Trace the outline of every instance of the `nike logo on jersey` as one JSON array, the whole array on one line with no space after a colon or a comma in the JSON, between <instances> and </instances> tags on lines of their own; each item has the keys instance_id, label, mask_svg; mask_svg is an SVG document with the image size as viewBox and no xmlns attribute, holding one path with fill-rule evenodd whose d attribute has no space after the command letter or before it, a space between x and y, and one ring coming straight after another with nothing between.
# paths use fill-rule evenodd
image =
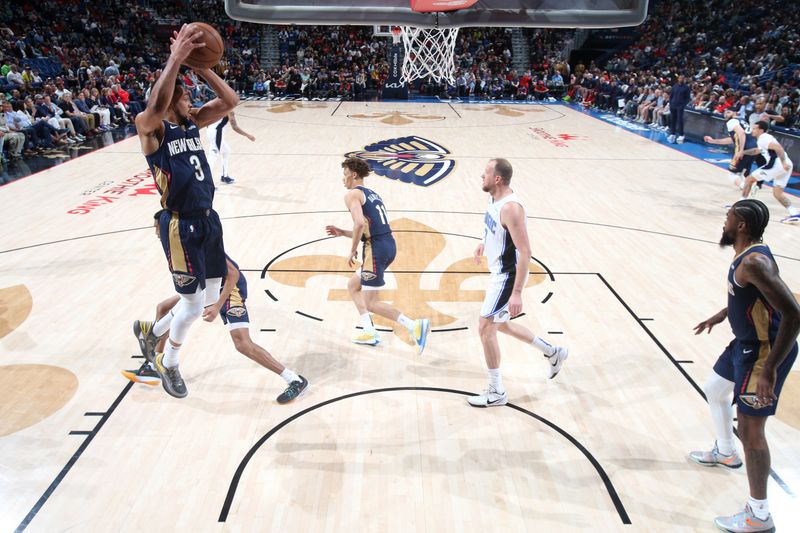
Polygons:
<instances>
[{"instance_id":1,"label":"nike logo on jersey","mask_svg":"<svg viewBox=\"0 0 800 533\"><path fill-rule=\"evenodd\" d=\"M750 349L752 350L743 350L744 355L745 354L748 354L752 352L754 350Z\"/></svg>"},{"instance_id":2,"label":"nike logo on jersey","mask_svg":"<svg viewBox=\"0 0 800 533\"><path fill-rule=\"evenodd\" d=\"M173 125L168 126L171 128L169 129L176 129L180 126Z\"/></svg>"}]
</instances>

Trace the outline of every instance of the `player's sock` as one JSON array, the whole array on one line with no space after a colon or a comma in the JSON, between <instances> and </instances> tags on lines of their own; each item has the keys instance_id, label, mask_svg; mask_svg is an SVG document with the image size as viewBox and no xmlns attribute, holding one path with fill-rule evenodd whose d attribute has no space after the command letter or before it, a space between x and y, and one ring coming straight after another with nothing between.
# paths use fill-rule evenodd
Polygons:
<instances>
[{"instance_id":1,"label":"player's sock","mask_svg":"<svg viewBox=\"0 0 800 533\"><path fill-rule=\"evenodd\" d=\"M790 205L786 208L790 216L795 216L799 214L800 214L800 210L795 206L794 205Z\"/></svg>"},{"instance_id":2,"label":"player's sock","mask_svg":"<svg viewBox=\"0 0 800 533\"><path fill-rule=\"evenodd\" d=\"M767 499L759 500L749 496L748 503L754 515L761 520L765 520L770 516L769 507Z\"/></svg>"},{"instance_id":3,"label":"player's sock","mask_svg":"<svg viewBox=\"0 0 800 533\"><path fill-rule=\"evenodd\" d=\"M365 313L360 316L360 323L364 332L367 333L374 333L375 331L374 323L372 322L370 313Z\"/></svg>"},{"instance_id":4,"label":"player's sock","mask_svg":"<svg viewBox=\"0 0 800 533\"><path fill-rule=\"evenodd\" d=\"M299 377L296 373L286 367L280 375L286 382L290 384L295 381L300 381Z\"/></svg>"},{"instance_id":5,"label":"player's sock","mask_svg":"<svg viewBox=\"0 0 800 533\"><path fill-rule=\"evenodd\" d=\"M168 368L172 368L178 366L179 362L179 353L180 347L176 347L172 345L172 343L168 341L165 348L164 355L162 362L164 366Z\"/></svg>"},{"instance_id":6,"label":"player's sock","mask_svg":"<svg viewBox=\"0 0 800 533\"><path fill-rule=\"evenodd\" d=\"M539 350L543 352L545 356L550 357L555 353L555 347L536 335L534 335L533 340L531 344Z\"/></svg>"},{"instance_id":7,"label":"player's sock","mask_svg":"<svg viewBox=\"0 0 800 533\"><path fill-rule=\"evenodd\" d=\"M490 385L497 393L502 394L505 392L502 382L501 369L496 367L495 369L488 369L488 372Z\"/></svg>"},{"instance_id":8,"label":"player's sock","mask_svg":"<svg viewBox=\"0 0 800 533\"><path fill-rule=\"evenodd\" d=\"M415 321L409 318L401 313L396 321L403 326L408 330L413 332L413 330L415 325Z\"/></svg>"}]
</instances>

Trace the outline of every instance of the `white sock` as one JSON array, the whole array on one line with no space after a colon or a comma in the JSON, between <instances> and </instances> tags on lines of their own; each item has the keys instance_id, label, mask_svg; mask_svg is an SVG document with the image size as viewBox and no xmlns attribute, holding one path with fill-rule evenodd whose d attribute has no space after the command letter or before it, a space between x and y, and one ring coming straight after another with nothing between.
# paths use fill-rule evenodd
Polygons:
<instances>
[{"instance_id":1,"label":"white sock","mask_svg":"<svg viewBox=\"0 0 800 533\"><path fill-rule=\"evenodd\" d=\"M720 453L724 455L731 455L735 450L733 428L732 422L733 416L732 398L734 383L712 372L704 385L703 389L707 398L715 431L717 445Z\"/></svg>"},{"instance_id":2,"label":"white sock","mask_svg":"<svg viewBox=\"0 0 800 533\"><path fill-rule=\"evenodd\" d=\"M415 325L415 321L409 318L401 313L396 321L407 329L413 332L414 327Z\"/></svg>"},{"instance_id":3,"label":"white sock","mask_svg":"<svg viewBox=\"0 0 800 533\"><path fill-rule=\"evenodd\" d=\"M761 500L755 499L752 497L748 497L748 503L754 515L761 520L766 520L769 516L769 507L767 499Z\"/></svg>"},{"instance_id":4,"label":"white sock","mask_svg":"<svg viewBox=\"0 0 800 533\"><path fill-rule=\"evenodd\" d=\"M544 353L545 356L549 357L553 355L556 351L555 347L536 335L534 335L532 345Z\"/></svg>"},{"instance_id":5,"label":"white sock","mask_svg":"<svg viewBox=\"0 0 800 533\"><path fill-rule=\"evenodd\" d=\"M163 365L168 368L172 368L178 366L179 362L179 353L180 347L176 347L168 340L165 347L164 356L162 360Z\"/></svg>"},{"instance_id":6,"label":"white sock","mask_svg":"<svg viewBox=\"0 0 800 533\"><path fill-rule=\"evenodd\" d=\"M170 325L174 316L173 310L171 310L156 322L153 327L153 333L158 337L160 337L166 333L170 329Z\"/></svg>"},{"instance_id":7,"label":"white sock","mask_svg":"<svg viewBox=\"0 0 800 533\"><path fill-rule=\"evenodd\" d=\"M360 315L360 323L364 332L367 333L374 333L375 331L374 323L372 322L371 317L369 312Z\"/></svg>"},{"instance_id":8,"label":"white sock","mask_svg":"<svg viewBox=\"0 0 800 533\"><path fill-rule=\"evenodd\" d=\"M299 376L291 370L286 367L280 375L286 382L290 384L295 381L300 381Z\"/></svg>"},{"instance_id":9,"label":"white sock","mask_svg":"<svg viewBox=\"0 0 800 533\"><path fill-rule=\"evenodd\" d=\"M500 367L495 369L488 369L490 385L498 394L503 394L505 391L502 383L502 379Z\"/></svg>"}]
</instances>

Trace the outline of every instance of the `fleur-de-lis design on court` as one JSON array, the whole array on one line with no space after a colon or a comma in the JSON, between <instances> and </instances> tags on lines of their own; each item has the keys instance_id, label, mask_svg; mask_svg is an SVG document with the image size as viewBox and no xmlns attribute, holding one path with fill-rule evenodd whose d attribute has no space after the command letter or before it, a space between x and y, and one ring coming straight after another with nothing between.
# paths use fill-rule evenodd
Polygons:
<instances>
[{"instance_id":1,"label":"fleur-de-lis design on court","mask_svg":"<svg viewBox=\"0 0 800 533\"><path fill-rule=\"evenodd\" d=\"M312 103L304 102L289 101L278 104L273 104L267 107L265 111L272 113L286 113L293 112L299 109L316 109L325 108L328 106L323 103Z\"/></svg>"},{"instance_id":2,"label":"fleur-de-lis design on court","mask_svg":"<svg viewBox=\"0 0 800 533\"><path fill-rule=\"evenodd\" d=\"M474 276L487 275L488 271L485 258L477 266L469 256L459 260L442 269L436 268L434 261L445 249L447 242L446 237L433 228L412 219L402 218L390 222L397 245L398 255L388 271L395 277L397 288L381 290L380 298L401 310L409 316L430 318L432 327L446 326L455 322L456 318L430 306L435 302L476 302L475 313L484 297L485 290L460 288L464 281ZM269 272L271 278L282 284L304 288L308 280L314 276L334 273L348 278L353 275L347 264L347 257L330 255L307 255L287 258L272 265ZM406 330L395 323L374 314L373 319L378 326L393 328L395 334L410 343ZM328 301L350 301L350 296L346 288L331 288L328 293ZM537 285L545 279L544 272L538 264L532 263L531 270L534 274L529 276L527 286ZM439 277L438 287L430 289L430 277Z\"/></svg>"},{"instance_id":3,"label":"fleur-de-lis design on court","mask_svg":"<svg viewBox=\"0 0 800 533\"><path fill-rule=\"evenodd\" d=\"M393 111L389 112L375 112L368 114L360 114L348 115L349 118L361 120L370 120L374 119L386 124L395 125L404 125L412 123L416 121L421 121L444 120L445 116L435 115L427 115L412 113L403 113L399 111Z\"/></svg>"},{"instance_id":4,"label":"fleur-de-lis design on court","mask_svg":"<svg viewBox=\"0 0 800 533\"><path fill-rule=\"evenodd\" d=\"M469 105L462 108L467 111L494 111L495 114L512 117L518 117L523 116L527 113L535 113L544 112L544 110L534 106L514 107L506 105L473 106L472 106Z\"/></svg>"}]
</instances>

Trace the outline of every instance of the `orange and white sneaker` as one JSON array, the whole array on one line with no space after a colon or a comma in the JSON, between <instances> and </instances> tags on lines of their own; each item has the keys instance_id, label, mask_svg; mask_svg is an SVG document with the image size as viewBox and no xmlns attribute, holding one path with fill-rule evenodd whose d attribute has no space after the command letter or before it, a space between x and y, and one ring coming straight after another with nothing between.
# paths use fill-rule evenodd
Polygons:
<instances>
[{"instance_id":1,"label":"orange and white sneaker","mask_svg":"<svg viewBox=\"0 0 800 533\"><path fill-rule=\"evenodd\" d=\"M716 440L713 449L709 451L691 451L688 458L692 461L703 466L713 467L717 465L732 469L740 468L743 464L735 449L730 455L725 455L719 452L718 446Z\"/></svg>"},{"instance_id":2,"label":"orange and white sneaker","mask_svg":"<svg viewBox=\"0 0 800 533\"><path fill-rule=\"evenodd\" d=\"M718 517L715 520L715 524L720 530L734 533L774 532L775 528L771 515L767 515L766 519L759 519L752 511L748 503L742 511L732 516Z\"/></svg>"},{"instance_id":3,"label":"orange and white sneaker","mask_svg":"<svg viewBox=\"0 0 800 533\"><path fill-rule=\"evenodd\" d=\"M134 370L123 370L122 375L134 383L140 383L152 386L156 386L161 384L161 379L157 372L151 367L149 363L146 363L138 369Z\"/></svg>"}]
</instances>

